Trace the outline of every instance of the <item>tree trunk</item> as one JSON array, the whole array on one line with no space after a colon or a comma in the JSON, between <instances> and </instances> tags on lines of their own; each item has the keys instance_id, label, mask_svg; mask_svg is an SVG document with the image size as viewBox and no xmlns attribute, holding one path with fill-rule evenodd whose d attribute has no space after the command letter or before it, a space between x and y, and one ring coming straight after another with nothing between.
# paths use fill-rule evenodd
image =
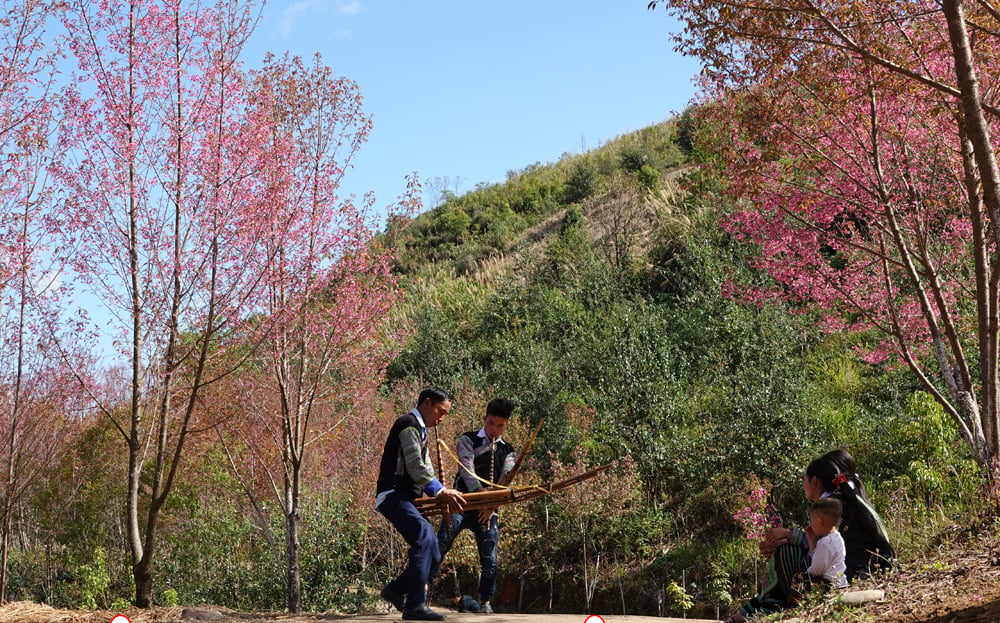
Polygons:
<instances>
[{"instance_id":1,"label":"tree trunk","mask_svg":"<svg viewBox=\"0 0 1000 623\"><path fill-rule=\"evenodd\" d=\"M135 606L142 608L151 608L153 604L153 560L158 522L158 513L162 506L162 498L155 498L150 501L150 506L147 515L144 544L140 544L142 555L133 566L133 574L136 590Z\"/></svg>"},{"instance_id":2,"label":"tree trunk","mask_svg":"<svg viewBox=\"0 0 1000 623\"><path fill-rule=\"evenodd\" d=\"M133 565L133 573L136 589L136 594L134 604L137 607L147 609L153 607L152 556L146 555L141 558L139 562Z\"/></svg>"},{"instance_id":3,"label":"tree trunk","mask_svg":"<svg viewBox=\"0 0 1000 623\"><path fill-rule=\"evenodd\" d=\"M12 506L9 501L10 497L5 507L3 522L3 528L2 543L0 543L0 604L7 602L8 568L9 556L10 536L12 525Z\"/></svg>"},{"instance_id":4,"label":"tree trunk","mask_svg":"<svg viewBox=\"0 0 1000 623\"><path fill-rule=\"evenodd\" d=\"M585 607L584 612L589 614L590 610L590 586L588 568L588 560L586 544L586 529L585 524L581 521L580 527L582 538L582 561L583 573L584 595L585 600L584 603Z\"/></svg>"},{"instance_id":5,"label":"tree trunk","mask_svg":"<svg viewBox=\"0 0 1000 623\"><path fill-rule=\"evenodd\" d=\"M288 491L289 498L287 504L285 516L286 556L287 567L286 572L286 587L287 607L289 612L296 613L300 611L301 605L301 582L299 564L299 542L297 530L299 522L298 501L297 496Z\"/></svg>"},{"instance_id":6,"label":"tree trunk","mask_svg":"<svg viewBox=\"0 0 1000 623\"><path fill-rule=\"evenodd\" d=\"M947 22L955 64L956 79L959 87L965 128L972 147L982 186L983 200L993 223L1000 222L1000 174L988 126L982 106L978 81L968 32L966 26L964 9L961 0L943 0L941 6ZM978 457L984 467L993 465L1000 449L1000 428L997 421L997 407L994 401L986 400L982 412L970 415L980 419L984 437L984 447L975 449ZM995 396L998 374L994 365L989 373L983 375L983 395ZM1000 231L994 227L995 243L1000 241Z\"/></svg>"},{"instance_id":7,"label":"tree trunk","mask_svg":"<svg viewBox=\"0 0 1000 623\"><path fill-rule=\"evenodd\" d=\"M979 382L981 389L981 411L988 419L991 414L998 413L997 377L998 355L1000 351L998 323L998 280L1000 276L1000 268L995 260L990 259L989 229L980 191L979 173L975 162L974 150L963 124L959 118L959 125L964 178L969 204L969 216L973 233L972 241L975 276L977 331L979 350ZM981 452L978 460L985 461L989 459ZM985 434L979 447L985 447ZM975 449L976 445L970 444L971 449Z\"/></svg>"},{"instance_id":8,"label":"tree trunk","mask_svg":"<svg viewBox=\"0 0 1000 623\"><path fill-rule=\"evenodd\" d=\"M136 589L134 605L148 609L152 604L151 560L143 545L139 522L139 503L142 466L142 449L140 441L140 432L144 406L142 401L144 388L143 357L142 303L143 291L140 277L138 196L136 165L133 154L135 128L130 117L125 126L129 150L128 171L128 195L126 209L128 224L128 266L131 289L131 361L130 429L126 440L129 450L127 506L129 542L133 565L133 575ZM128 44L128 102L135 102L136 92L135 76L136 60L134 45L136 26L136 5L129 4Z\"/></svg>"}]
</instances>

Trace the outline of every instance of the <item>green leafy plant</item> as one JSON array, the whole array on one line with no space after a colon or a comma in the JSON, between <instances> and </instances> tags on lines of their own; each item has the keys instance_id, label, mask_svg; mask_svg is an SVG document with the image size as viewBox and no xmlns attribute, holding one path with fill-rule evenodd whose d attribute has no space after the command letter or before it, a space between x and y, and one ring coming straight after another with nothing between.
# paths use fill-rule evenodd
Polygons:
<instances>
[{"instance_id":1,"label":"green leafy plant","mask_svg":"<svg viewBox=\"0 0 1000 623\"><path fill-rule=\"evenodd\" d=\"M91 609L103 607L107 604L107 591L111 582L107 567L107 558L103 548L97 548L93 553L92 563L79 567L79 573L80 607Z\"/></svg>"},{"instance_id":2,"label":"green leafy plant","mask_svg":"<svg viewBox=\"0 0 1000 623\"><path fill-rule=\"evenodd\" d=\"M671 581L668 585L664 587L665 604L669 610L683 615L693 607L694 603L691 597L682 586L678 585L675 581Z\"/></svg>"},{"instance_id":3,"label":"green leafy plant","mask_svg":"<svg viewBox=\"0 0 1000 623\"><path fill-rule=\"evenodd\" d=\"M170 588L163 591L162 598L162 605L166 607L177 607L179 604L179 597L178 592L174 589Z\"/></svg>"},{"instance_id":4,"label":"green leafy plant","mask_svg":"<svg viewBox=\"0 0 1000 623\"><path fill-rule=\"evenodd\" d=\"M570 174L565 183L564 196L564 200L568 203L576 203L588 198L596 192L598 185L597 170L588 160L580 160L574 165Z\"/></svg>"}]
</instances>

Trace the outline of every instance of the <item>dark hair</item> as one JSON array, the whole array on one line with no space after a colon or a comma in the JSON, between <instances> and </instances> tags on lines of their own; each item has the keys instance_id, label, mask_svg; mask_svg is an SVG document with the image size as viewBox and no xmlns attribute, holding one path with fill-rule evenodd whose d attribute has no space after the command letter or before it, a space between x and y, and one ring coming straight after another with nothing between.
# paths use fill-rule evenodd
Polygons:
<instances>
[{"instance_id":1,"label":"dark hair","mask_svg":"<svg viewBox=\"0 0 1000 623\"><path fill-rule=\"evenodd\" d=\"M820 458L828 460L832 462L846 475L854 475L856 471L856 463L852 455L844 449L840 448L824 453Z\"/></svg>"},{"instance_id":2,"label":"dark hair","mask_svg":"<svg viewBox=\"0 0 1000 623\"><path fill-rule=\"evenodd\" d=\"M513 401L505 398L497 397L490 401L486 408L486 416L496 416L509 419L516 405Z\"/></svg>"},{"instance_id":3,"label":"dark hair","mask_svg":"<svg viewBox=\"0 0 1000 623\"><path fill-rule=\"evenodd\" d=\"M838 490L838 486L834 482L837 476L841 474L840 470L834 462L825 458L820 458L812 461L806 468L805 475L808 478L818 478L824 491L831 492Z\"/></svg>"},{"instance_id":4,"label":"dark hair","mask_svg":"<svg viewBox=\"0 0 1000 623\"><path fill-rule=\"evenodd\" d=\"M813 503L810 509L810 514L815 513L827 520L833 525L837 525L841 520L843 512L843 507L841 501L834 497L824 497Z\"/></svg>"},{"instance_id":5,"label":"dark hair","mask_svg":"<svg viewBox=\"0 0 1000 623\"><path fill-rule=\"evenodd\" d=\"M864 485L857 473L856 462L852 455L846 450L842 448L838 448L824 454L819 458L828 460L834 463L845 476L850 480L859 496L868 501L868 495Z\"/></svg>"},{"instance_id":6,"label":"dark hair","mask_svg":"<svg viewBox=\"0 0 1000 623\"><path fill-rule=\"evenodd\" d=\"M425 400L429 399L433 405L443 401L450 401L451 399L450 395L445 391L436 387L428 387L420 392L417 402L417 407L424 403Z\"/></svg>"},{"instance_id":7,"label":"dark hair","mask_svg":"<svg viewBox=\"0 0 1000 623\"><path fill-rule=\"evenodd\" d=\"M811 462L806 470L806 478L815 477L819 479L824 490L840 499L842 510L840 532L845 535L850 528L851 539L863 542L863 550L849 553L845 560L847 577L849 581L855 577L868 574L874 568L891 568L895 554L882 521L868 500L855 473L843 471L854 467L854 459L845 450L835 450Z\"/></svg>"}]
</instances>

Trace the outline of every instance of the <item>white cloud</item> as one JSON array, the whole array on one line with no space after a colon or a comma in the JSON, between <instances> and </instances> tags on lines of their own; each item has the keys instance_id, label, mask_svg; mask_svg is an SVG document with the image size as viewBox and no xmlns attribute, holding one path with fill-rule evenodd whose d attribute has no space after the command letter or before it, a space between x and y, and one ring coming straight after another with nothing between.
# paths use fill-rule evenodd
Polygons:
<instances>
[{"instance_id":1,"label":"white cloud","mask_svg":"<svg viewBox=\"0 0 1000 623\"><path fill-rule=\"evenodd\" d=\"M363 3L357 0L346 2L338 0L337 5L338 12L345 15L357 15L365 10Z\"/></svg>"},{"instance_id":2,"label":"white cloud","mask_svg":"<svg viewBox=\"0 0 1000 623\"><path fill-rule=\"evenodd\" d=\"M278 27L282 37L287 38L289 37L295 25L299 18L307 13L312 8L318 4L313 0L302 0L294 3L282 11L281 18Z\"/></svg>"},{"instance_id":3,"label":"white cloud","mask_svg":"<svg viewBox=\"0 0 1000 623\"><path fill-rule=\"evenodd\" d=\"M331 14L351 16L355 16L365 11L365 5L359 0L337 0L333 5L327 0L298 0L285 8L281 13L280 19L277 27L281 37L286 39L291 36L297 25L306 20L306 16L312 13ZM340 31L350 33L344 29Z\"/></svg>"}]
</instances>

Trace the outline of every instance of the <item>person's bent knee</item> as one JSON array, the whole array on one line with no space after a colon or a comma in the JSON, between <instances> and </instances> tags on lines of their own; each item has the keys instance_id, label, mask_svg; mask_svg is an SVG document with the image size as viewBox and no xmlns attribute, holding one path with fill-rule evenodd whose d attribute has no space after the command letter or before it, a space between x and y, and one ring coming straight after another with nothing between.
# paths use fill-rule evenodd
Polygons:
<instances>
[{"instance_id":1,"label":"person's bent knee","mask_svg":"<svg viewBox=\"0 0 1000 623\"><path fill-rule=\"evenodd\" d=\"M416 542L417 547L427 552L434 564L438 564L441 559L440 547L438 538L433 529L429 523L425 523L421 529Z\"/></svg>"},{"instance_id":2,"label":"person's bent knee","mask_svg":"<svg viewBox=\"0 0 1000 623\"><path fill-rule=\"evenodd\" d=\"M438 567L442 561L442 556L439 550L436 545L430 549L432 564L434 567Z\"/></svg>"}]
</instances>

